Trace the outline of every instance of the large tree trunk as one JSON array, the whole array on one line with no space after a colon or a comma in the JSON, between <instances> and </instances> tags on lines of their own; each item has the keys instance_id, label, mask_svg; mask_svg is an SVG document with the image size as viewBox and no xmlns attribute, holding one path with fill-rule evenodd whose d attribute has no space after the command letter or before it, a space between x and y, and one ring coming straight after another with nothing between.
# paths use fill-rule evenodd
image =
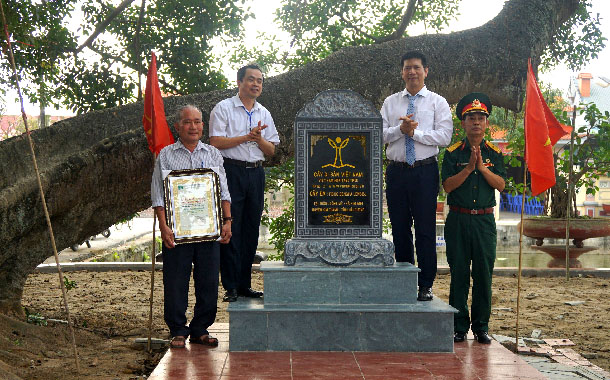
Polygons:
<instances>
[{"instance_id":1,"label":"large tree trunk","mask_svg":"<svg viewBox=\"0 0 610 380\"><path fill-rule=\"evenodd\" d=\"M423 51L429 59L430 71L426 81L429 88L445 96L450 103L456 103L466 92L479 91L489 94L494 104L515 110L519 109L526 79L527 59L532 56L535 67L545 46L549 45L557 28L575 12L579 0L512 0L507 3L501 13L487 24L478 28L446 35L428 35L396 40L382 44L344 49L323 60L266 80L260 102L270 110L276 122L282 142L271 164L292 154L292 123L297 111L321 91L332 88L353 89L379 107L386 96L404 87L400 77L399 58L405 51L415 49ZM32 132L58 248L62 249L99 232L122 218L149 206L149 187L152 168L152 160L141 125L142 103L88 113L57 123L51 127ZM21 314L20 300L25 279L34 268L52 254L28 146L24 136L0 142L0 278L0 311ZM180 105L195 104L203 110L206 118L214 105L220 100L235 94L235 89L165 99L165 107L170 124L174 122L173 114Z\"/></svg>"}]
</instances>

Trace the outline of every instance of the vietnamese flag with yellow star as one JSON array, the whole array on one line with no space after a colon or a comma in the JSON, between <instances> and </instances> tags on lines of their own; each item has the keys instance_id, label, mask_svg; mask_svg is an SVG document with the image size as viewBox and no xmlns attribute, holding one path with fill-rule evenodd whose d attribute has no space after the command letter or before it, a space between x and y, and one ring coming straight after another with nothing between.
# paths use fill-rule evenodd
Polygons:
<instances>
[{"instance_id":1,"label":"vietnamese flag with yellow star","mask_svg":"<svg viewBox=\"0 0 610 380\"><path fill-rule=\"evenodd\" d=\"M534 75L530 60L528 60L528 68L524 124L525 138L525 158L531 177L531 192L534 197L555 185L556 181L553 153L553 145L563 136L571 131L570 127L560 124L546 103Z\"/></svg>"},{"instance_id":2,"label":"vietnamese flag with yellow star","mask_svg":"<svg viewBox=\"0 0 610 380\"><path fill-rule=\"evenodd\" d=\"M152 57L148 72L144 100L144 115L142 120L145 133L148 141L149 149L157 156L161 150L166 146L174 143L175 141L173 136L169 129L165 116L164 105L161 95L157 74L156 59L155 53L151 51Z\"/></svg>"}]
</instances>

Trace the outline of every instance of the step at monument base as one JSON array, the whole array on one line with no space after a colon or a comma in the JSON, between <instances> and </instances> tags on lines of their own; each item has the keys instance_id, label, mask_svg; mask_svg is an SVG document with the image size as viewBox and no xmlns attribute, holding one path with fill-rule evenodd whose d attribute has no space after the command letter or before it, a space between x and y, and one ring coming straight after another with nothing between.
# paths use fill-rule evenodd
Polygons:
<instances>
[{"instance_id":1,"label":"step at monument base","mask_svg":"<svg viewBox=\"0 0 610 380\"><path fill-rule=\"evenodd\" d=\"M453 314L456 310L437 298L428 302L417 302L413 304L395 305L265 305L262 299L240 299L229 305L230 321L230 351L370 351L393 352L453 352Z\"/></svg>"}]
</instances>

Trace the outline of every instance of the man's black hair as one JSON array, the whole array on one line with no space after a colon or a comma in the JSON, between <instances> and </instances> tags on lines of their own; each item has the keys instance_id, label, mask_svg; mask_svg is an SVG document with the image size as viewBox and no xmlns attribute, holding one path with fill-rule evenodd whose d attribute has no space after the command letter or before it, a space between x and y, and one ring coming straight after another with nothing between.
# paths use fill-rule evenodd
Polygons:
<instances>
[{"instance_id":1,"label":"man's black hair","mask_svg":"<svg viewBox=\"0 0 610 380\"><path fill-rule=\"evenodd\" d=\"M263 73L261 68L256 64L252 63L244 66L239 69L237 73L237 80L241 82L242 82L246 74L247 69L254 69L259 71ZM264 74L263 76L263 82L264 80Z\"/></svg>"},{"instance_id":2,"label":"man's black hair","mask_svg":"<svg viewBox=\"0 0 610 380\"><path fill-rule=\"evenodd\" d=\"M401 68L404 67L404 63L406 60L413 59L420 59L423 67L426 68L428 67L427 60L424 54L418 51L408 51L402 56L401 61Z\"/></svg>"}]
</instances>

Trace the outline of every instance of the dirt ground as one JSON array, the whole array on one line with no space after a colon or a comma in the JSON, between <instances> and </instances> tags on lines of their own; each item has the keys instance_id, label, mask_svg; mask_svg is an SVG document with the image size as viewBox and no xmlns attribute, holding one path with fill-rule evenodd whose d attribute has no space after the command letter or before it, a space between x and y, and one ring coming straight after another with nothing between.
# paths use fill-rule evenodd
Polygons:
<instances>
[{"instance_id":1,"label":"dirt ground","mask_svg":"<svg viewBox=\"0 0 610 380\"><path fill-rule=\"evenodd\" d=\"M150 282L150 272L70 272L65 276L75 287L68 291L71 312L76 324L76 337L80 361L80 373L76 372L69 330L65 324L49 322L44 326L0 316L0 378L9 380L28 379L37 380L74 379L141 379L152 371L162 352L150 356L133 342L136 337L147 337ZM573 278L568 284L564 278L527 277L522 280L520 324L520 335L529 336L533 329L542 329L542 338L569 338L576 343L575 349L595 364L610 371L610 330L607 325L610 306L609 279L591 278ZM57 274L34 274L29 277L24 292L23 305L34 320L37 316L45 318L65 319ZM515 336L516 278L494 277L493 311L490 332ZM162 319L162 275L157 271L155 278L153 337L168 338L168 332ZM447 301L449 275L439 275L434 287L435 295ZM229 322L225 304L219 300L217 322ZM255 273L256 288L263 289L262 274ZM569 307L564 301L585 300L584 304ZM191 307L194 301L191 293Z\"/></svg>"}]
</instances>

